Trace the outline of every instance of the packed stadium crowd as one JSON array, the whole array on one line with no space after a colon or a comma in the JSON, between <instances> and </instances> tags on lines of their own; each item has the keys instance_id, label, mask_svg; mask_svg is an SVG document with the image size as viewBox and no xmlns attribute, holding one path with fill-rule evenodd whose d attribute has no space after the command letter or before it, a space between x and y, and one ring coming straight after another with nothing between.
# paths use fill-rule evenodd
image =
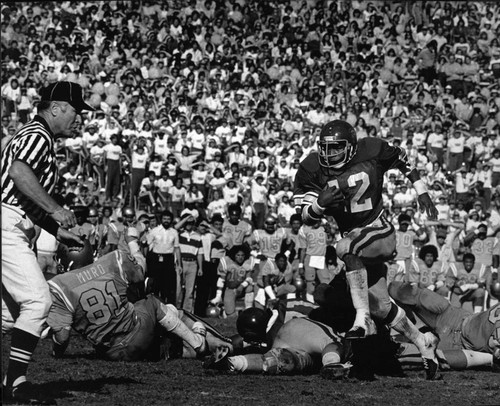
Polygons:
<instances>
[{"instance_id":1,"label":"packed stadium crowd","mask_svg":"<svg viewBox=\"0 0 500 406\"><path fill-rule=\"evenodd\" d=\"M386 262L387 282L409 282L440 295L457 307L467 306L471 313L481 313L497 303L492 287L499 274L500 244L497 237L500 224L500 5L495 2L313 1L173 0L169 1L49 2L17 2L1 6L2 82L2 152L20 128L35 117L41 101L40 89L62 81L80 84L84 98L95 111L84 111L72 137L55 141L59 179L54 196L60 206L75 212L77 224L70 230L89 239L96 260L116 250L133 236L146 259L146 287L166 303L196 314L236 318L242 298L244 308L272 306L278 297L294 294L305 285L301 298L313 304L319 283L329 284L346 267L335 252L344 232L330 215L307 226L294 198L297 171L306 158L317 150L322 126L334 120L343 120L353 127L358 141L376 137L402 150L408 163L417 171L438 211L435 219L419 209L419 193L401 170L391 167L381 178L384 214L397 231L397 256ZM49 279L62 271L56 238L43 229L36 243L39 265Z\"/></svg>"}]
</instances>

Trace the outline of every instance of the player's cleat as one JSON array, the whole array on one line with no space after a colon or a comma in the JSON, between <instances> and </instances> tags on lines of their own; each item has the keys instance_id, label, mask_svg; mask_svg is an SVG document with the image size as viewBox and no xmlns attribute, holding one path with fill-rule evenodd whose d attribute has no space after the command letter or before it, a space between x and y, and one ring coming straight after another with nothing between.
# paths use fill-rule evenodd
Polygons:
<instances>
[{"instance_id":1,"label":"player's cleat","mask_svg":"<svg viewBox=\"0 0 500 406\"><path fill-rule=\"evenodd\" d=\"M493 372L495 372L500 373L500 348L496 348L493 354L492 368Z\"/></svg>"},{"instance_id":2,"label":"player's cleat","mask_svg":"<svg viewBox=\"0 0 500 406\"><path fill-rule=\"evenodd\" d=\"M222 371L230 371L229 352L229 347L218 347L214 353L206 358L203 363L203 368L208 369L212 369Z\"/></svg>"},{"instance_id":3,"label":"player's cleat","mask_svg":"<svg viewBox=\"0 0 500 406\"><path fill-rule=\"evenodd\" d=\"M345 339L350 340L362 339L368 336L376 334L376 327L374 322L370 316L365 317L365 322L364 326L355 325L345 334Z\"/></svg>"},{"instance_id":4,"label":"player's cleat","mask_svg":"<svg viewBox=\"0 0 500 406\"><path fill-rule=\"evenodd\" d=\"M23 382L18 385L12 388L3 388L3 400L4 404L18 404L41 405L55 405L56 403L55 399L42 395L39 390L34 387L30 382Z\"/></svg>"},{"instance_id":5,"label":"player's cleat","mask_svg":"<svg viewBox=\"0 0 500 406\"><path fill-rule=\"evenodd\" d=\"M348 362L344 364L338 363L330 364L323 366L320 372L320 376L325 379L332 380L340 380L348 378L352 364Z\"/></svg>"},{"instance_id":6,"label":"player's cleat","mask_svg":"<svg viewBox=\"0 0 500 406\"><path fill-rule=\"evenodd\" d=\"M426 376L426 380L436 381L438 380L442 380L443 378L441 374L439 374L439 365L437 361L437 359L433 359L422 357L424 369Z\"/></svg>"}]
</instances>

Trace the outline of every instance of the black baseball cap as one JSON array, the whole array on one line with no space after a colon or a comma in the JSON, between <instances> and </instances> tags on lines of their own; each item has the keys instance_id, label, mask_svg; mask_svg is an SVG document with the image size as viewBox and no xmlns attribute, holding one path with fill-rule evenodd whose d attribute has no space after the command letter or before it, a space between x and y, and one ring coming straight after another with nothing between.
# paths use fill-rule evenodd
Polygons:
<instances>
[{"instance_id":1,"label":"black baseball cap","mask_svg":"<svg viewBox=\"0 0 500 406\"><path fill-rule=\"evenodd\" d=\"M63 101L69 103L79 112L83 110L94 111L95 109L83 101L83 92L81 86L77 83L65 81L60 81L49 85L41 89L40 94L42 101Z\"/></svg>"}]
</instances>

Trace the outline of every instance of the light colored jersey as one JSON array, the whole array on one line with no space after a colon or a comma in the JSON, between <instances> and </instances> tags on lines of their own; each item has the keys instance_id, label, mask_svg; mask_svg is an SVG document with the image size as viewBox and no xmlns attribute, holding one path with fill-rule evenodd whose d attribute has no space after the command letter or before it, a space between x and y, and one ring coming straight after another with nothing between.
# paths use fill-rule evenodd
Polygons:
<instances>
[{"instance_id":1,"label":"light colored jersey","mask_svg":"<svg viewBox=\"0 0 500 406\"><path fill-rule=\"evenodd\" d=\"M414 247L413 243L416 238L416 234L413 230L404 232L398 230L396 233L396 248L397 254L394 260L404 260L413 257Z\"/></svg>"},{"instance_id":2,"label":"light colored jersey","mask_svg":"<svg viewBox=\"0 0 500 406\"><path fill-rule=\"evenodd\" d=\"M134 306L127 300L127 285L126 268L135 267L135 259L117 250L100 258L91 265L56 276L48 282L53 302L47 321L50 327L55 331L59 331L64 328L71 327L83 335L94 345L105 344L111 335L130 332L135 323L135 317Z\"/></svg>"},{"instance_id":3,"label":"light colored jersey","mask_svg":"<svg viewBox=\"0 0 500 406\"><path fill-rule=\"evenodd\" d=\"M424 288L434 284L438 281L445 282L445 273L443 272L442 265L440 261L435 261L430 268L419 258L411 263L417 267L411 265L409 273L409 282L418 283L419 287Z\"/></svg>"},{"instance_id":4,"label":"light colored jersey","mask_svg":"<svg viewBox=\"0 0 500 406\"><path fill-rule=\"evenodd\" d=\"M254 257L251 257L245 261L240 265L238 264L229 257L225 256L226 257L221 258L218 268L218 276L224 280L228 288L233 289L237 288L247 277L251 275L255 262Z\"/></svg>"},{"instance_id":5,"label":"light colored jersey","mask_svg":"<svg viewBox=\"0 0 500 406\"><path fill-rule=\"evenodd\" d=\"M293 272L291 264L287 263L287 266L284 272L280 271L277 266L274 259L269 258L265 263L262 269L257 278L257 283L259 287L265 287L263 280L264 275L268 277L269 285L274 286L278 286L286 283L290 284L292 282Z\"/></svg>"},{"instance_id":6,"label":"light colored jersey","mask_svg":"<svg viewBox=\"0 0 500 406\"><path fill-rule=\"evenodd\" d=\"M488 266L492 266L493 249L495 242L495 237L488 237L483 240L476 238L472 244L470 248L471 253L475 255L475 262L478 264L482 264Z\"/></svg>"},{"instance_id":7,"label":"light colored jersey","mask_svg":"<svg viewBox=\"0 0 500 406\"><path fill-rule=\"evenodd\" d=\"M252 232L252 228L250 224L245 221L239 221L238 224L234 225L229 222L229 220L224 220L222 230L225 238L228 243L228 249L235 245L242 245L246 238L251 236Z\"/></svg>"},{"instance_id":8,"label":"light colored jersey","mask_svg":"<svg viewBox=\"0 0 500 406\"><path fill-rule=\"evenodd\" d=\"M253 239L259 244L259 248L262 254L268 258L274 259L277 254L280 253L282 243L285 238L286 240L286 231L282 228L278 228L274 233L270 234L266 230L260 229L254 230L253 235Z\"/></svg>"},{"instance_id":9,"label":"light colored jersey","mask_svg":"<svg viewBox=\"0 0 500 406\"><path fill-rule=\"evenodd\" d=\"M306 253L312 256L323 256L326 254L327 240L327 236L325 231L323 227L314 228L306 225L302 225L299 231L299 238L301 246L305 247Z\"/></svg>"}]
</instances>

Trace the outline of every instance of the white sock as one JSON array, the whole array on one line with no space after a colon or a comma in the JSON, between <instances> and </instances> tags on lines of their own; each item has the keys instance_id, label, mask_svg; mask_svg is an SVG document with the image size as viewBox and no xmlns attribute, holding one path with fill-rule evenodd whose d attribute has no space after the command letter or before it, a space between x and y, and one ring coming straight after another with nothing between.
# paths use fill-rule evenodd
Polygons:
<instances>
[{"instance_id":1,"label":"white sock","mask_svg":"<svg viewBox=\"0 0 500 406\"><path fill-rule=\"evenodd\" d=\"M243 372L248 368L248 362L245 356L239 355L241 356L235 356L229 357L230 370L232 371Z\"/></svg>"},{"instance_id":2,"label":"white sock","mask_svg":"<svg viewBox=\"0 0 500 406\"><path fill-rule=\"evenodd\" d=\"M350 289L353 305L356 310L356 316L353 326L361 326L365 327L365 320L368 315L369 317L369 300L368 295L367 272L365 268L356 270L345 272Z\"/></svg>"},{"instance_id":3,"label":"white sock","mask_svg":"<svg viewBox=\"0 0 500 406\"><path fill-rule=\"evenodd\" d=\"M467 350L462 350L466 357L467 363L467 368L482 366L491 366L493 361L493 356L492 354L475 351Z\"/></svg>"},{"instance_id":4,"label":"white sock","mask_svg":"<svg viewBox=\"0 0 500 406\"><path fill-rule=\"evenodd\" d=\"M476 313L480 313L482 311L483 307L481 306L474 306L473 312Z\"/></svg>"},{"instance_id":5,"label":"white sock","mask_svg":"<svg viewBox=\"0 0 500 406\"><path fill-rule=\"evenodd\" d=\"M175 334L186 342L196 350L201 350L205 342L204 338L200 335L196 334L192 331L179 319L177 309L172 305L160 306L165 314L165 315L159 322L161 326L165 328L166 330Z\"/></svg>"},{"instance_id":6,"label":"white sock","mask_svg":"<svg viewBox=\"0 0 500 406\"><path fill-rule=\"evenodd\" d=\"M325 366L327 365L340 363L341 361L339 354L335 352L328 352L322 355L322 365Z\"/></svg>"}]
</instances>

